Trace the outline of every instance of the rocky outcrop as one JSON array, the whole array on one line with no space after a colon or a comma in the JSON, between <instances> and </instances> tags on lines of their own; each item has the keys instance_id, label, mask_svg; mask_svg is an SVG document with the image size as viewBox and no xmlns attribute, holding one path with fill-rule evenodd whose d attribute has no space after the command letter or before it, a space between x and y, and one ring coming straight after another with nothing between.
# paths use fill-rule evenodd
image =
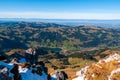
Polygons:
<instances>
[{"instance_id":1,"label":"rocky outcrop","mask_svg":"<svg viewBox=\"0 0 120 80\"><path fill-rule=\"evenodd\" d=\"M0 69L0 80L10 80L8 68L5 67L0 65L1 66Z\"/></svg>"},{"instance_id":2,"label":"rocky outcrop","mask_svg":"<svg viewBox=\"0 0 120 80\"><path fill-rule=\"evenodd\" d=\"M1 66L0 73L0 80L10 80L14 78L14 80L20 80L15 78L18 76L19 73L19 75L22 80L35 80L33 79L38 80L52 80L50 79L51 77L48 73L48 69L47 68L43 62L39 62L37 65L33 65L31 66L30 64L26 63L22 64L24 63L18 63L12 64L14 63L7 63L0 61L0 68ZM16 69L15 64L17 66L17 67Z\"/></svg>"}]
</instances>

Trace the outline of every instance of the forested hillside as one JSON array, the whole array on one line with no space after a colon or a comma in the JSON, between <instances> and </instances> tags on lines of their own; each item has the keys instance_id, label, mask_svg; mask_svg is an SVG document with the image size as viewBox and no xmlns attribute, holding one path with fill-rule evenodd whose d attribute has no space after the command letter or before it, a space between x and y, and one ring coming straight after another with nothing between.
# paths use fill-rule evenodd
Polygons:
<instances>
[{"instance_id":1,"label":"forested hillside","mask_svg":"<svg viewBox=\"0 0 120 80\"><path fill-rule=\"evenodd\" d=\"M52 23L33 22L1 22L0 25L0 50L8 50L16 48L20 48L37 47L52 47L56 48L57 47L67 50L79 50L85 48L90 48L95 47L99 48L112 47L116 47L120 45L120 31L115 29L108 28L104 28L92 26L81 26L71 27L63 25L60 25Z\"/></svg>"}]
</instances>

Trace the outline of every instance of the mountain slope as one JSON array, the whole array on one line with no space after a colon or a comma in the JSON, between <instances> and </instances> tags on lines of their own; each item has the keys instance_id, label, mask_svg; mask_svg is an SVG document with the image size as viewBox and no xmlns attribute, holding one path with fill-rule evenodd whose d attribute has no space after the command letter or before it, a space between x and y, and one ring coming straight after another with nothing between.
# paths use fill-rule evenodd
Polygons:
<instances>
[{"instance_id":1,"label":"mountain slope","mask_svg":"<svg viewBox=\"0 0 120 80\"><path fill-rule=\"evenodd\" d=\"M31 67L29 68L22 66L25 64L19 63L15 63L19 65L18 69L20 76L21 74L21 79L24 80L48 80L48 74L46 74L43 70L41 74L43 75L40 75L36 72L33 73L33 69L35 68ZM11 70L14 68L14 64L12 63L7 63L0 61L0 76L3 76L1 77L0 78L1 80L5 80L7 76L8 79L6 80L9 80L11 77L12 79L13 80L13 76L14 78L13 74L14 75ZM51 76L51 80L54 80L53 76L52 78Z\"/></svg>"},{"instance_id":2,"label":"mountain slope","mask_svg":"<svg viewBox=\"0 0 120 80\"><path fill-rule=\"evenodd\" d=\"M118 54L113 54L115 55L110 55L108 58L101 60L97 63L94 63L89 66L87 66L79 71L78 73L77 71L77 75L78 77L72 80L120 80L120 75L119 77L120 73L120 55Z\"/></svg>"}]
</instances>

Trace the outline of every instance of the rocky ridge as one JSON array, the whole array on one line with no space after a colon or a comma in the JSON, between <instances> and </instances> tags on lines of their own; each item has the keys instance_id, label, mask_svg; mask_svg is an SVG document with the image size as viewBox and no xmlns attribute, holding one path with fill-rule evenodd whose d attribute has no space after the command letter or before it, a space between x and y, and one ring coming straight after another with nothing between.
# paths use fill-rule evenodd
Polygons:
<instances>
[{"instance_id":1,"label":"rocky ridge","mask_svg":"<svg viewBox=\"0 0 120 80\"><path fill-rule=\"evenodd\" d=\"M99 61L98 63L94 63L89 66L85 66L87 67L81 69L81 70L76 73L76 75L79 77L72 79L75 80L120 80L120 75L119 77L120 73L120 55L115 53L116 54L111 55L107 58Z\"/></svg>"}]
</instances>

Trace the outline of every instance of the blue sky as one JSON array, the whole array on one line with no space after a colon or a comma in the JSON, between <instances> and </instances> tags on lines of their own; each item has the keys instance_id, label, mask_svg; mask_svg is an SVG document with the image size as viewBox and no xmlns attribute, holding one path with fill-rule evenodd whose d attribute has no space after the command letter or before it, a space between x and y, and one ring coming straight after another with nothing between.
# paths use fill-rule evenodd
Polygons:
<instances>
[{"instance_id":1,"label":"blue sky","mask_svg":"<svg viewBox=\"0 0 120 80\"><path fill-rule=\"evenodd\" d=\"M120 19L120 0L0 0L0 17L3 18L47 18L54 19L52 18L69 19Z\"/></svg>"}]
</instances>

